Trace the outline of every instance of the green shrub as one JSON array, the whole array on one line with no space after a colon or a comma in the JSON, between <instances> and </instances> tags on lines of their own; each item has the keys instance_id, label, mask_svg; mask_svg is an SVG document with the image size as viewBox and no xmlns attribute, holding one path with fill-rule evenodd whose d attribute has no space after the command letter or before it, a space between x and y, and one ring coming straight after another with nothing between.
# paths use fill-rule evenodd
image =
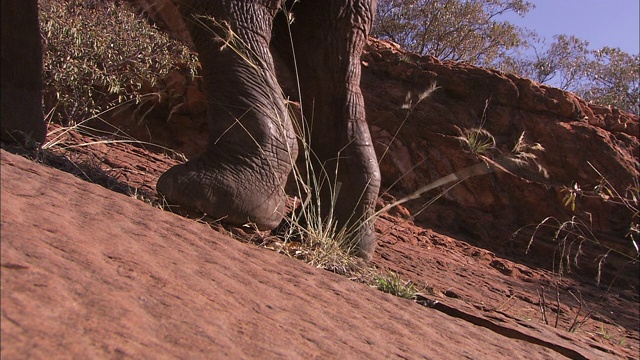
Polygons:
<instances>
[{"instance_id":1,"label":"green shrub","mask_svg":"<svg viewBox=\"0 0 640 360\"><path fill-rule=\"evenodd\" d=\"M183 44L172 39L134 14L128 7L105 1L82 1L40 0L40 21L43 40L43 71L45 110L56 108L53 112L55 119L64 123L75 123L89 115L93 115L131 99L139 100L140 95L151 91L156 82L179 64L188 68L194 76L197 64L197 56Z\"/></svg>"},{"instance_id":2,"label":"green shrub","mask_svg":"<svg viewBox=\"0 0 640 360\"><path fill-rule=\"evenodd\" d=\"M417 290L414 284L410 281L403 281L399 274L390 271L387 275L377 275L374 279L376 285L379 290L399 297L410 299L414 299L417 293Z\"/></svg>"}]
</instances>

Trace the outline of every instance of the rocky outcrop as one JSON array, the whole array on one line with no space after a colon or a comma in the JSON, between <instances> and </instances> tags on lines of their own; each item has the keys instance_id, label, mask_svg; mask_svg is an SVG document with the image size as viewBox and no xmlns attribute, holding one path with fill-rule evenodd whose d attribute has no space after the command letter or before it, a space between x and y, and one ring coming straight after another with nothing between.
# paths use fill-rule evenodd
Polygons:
<instances>
[{"instance_id":1,"label":"rocky outcrop","mask_svg":"<svg viewBox=\"0 0 640 360\"><path fill-rule=\"evenodd\" d=\"M449 233L466 234L470 241L500 252L514 245L521 250L527 247L532 231L524 231L509 244L513 233L527 225L536 224L551 216L562 222L576 215L589 216L598 240L635 258L635 250L626 236L634 214L624 206L615 206L599 197L577 199L575 212L564 205L564 187L576 183L584 189L600 184L601 174L621 193L637 181L640 167L639 161L638 116L620 110L590 105L573 94L519 77L462 63L443 62L431 57L422 57L404 51L392 43L371 39L363 59L363 86L368 118L381 162L384 183L397 198L427 184L480 162L484 162L494 167L492 174L467 179L445 193L446 187L441 187L407 204L418 223ZM463 131L480 127L495 137L495 148L480 154L471 152L460 138ZM533 248L548 252L558 244L547 242L553 233L540 232L541 241L534 241ZM512 151L521 139L530 146L521 147L519 156ZM442 198L423 209L425 202L439 194L443 194Z\"/></svg>"},{"instance_id":2,"label":"rocky outcrop","mask_svg":"<svg viewBox=\"0 0 640 360\"><path fill-rule=\"evenodd\" d=\"M150 21L159 28L167 33L174 38L188 45L191 49L195 49L183 19L178 9L172 0L127 0L135 9L139 13L146 15Z\"/></svg>"}]
</instances>

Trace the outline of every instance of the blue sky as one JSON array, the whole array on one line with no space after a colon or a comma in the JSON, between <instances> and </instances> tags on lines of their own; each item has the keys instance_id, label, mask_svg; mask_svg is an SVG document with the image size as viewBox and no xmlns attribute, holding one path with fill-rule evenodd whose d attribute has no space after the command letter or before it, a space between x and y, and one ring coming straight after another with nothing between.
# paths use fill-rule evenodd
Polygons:
<instances>
[{"instance_id":1,"label":"blue sky","mask_svg":"<svg viewBox=\"0 0 640 360\"><path fill-rule=\"evenodd\" d=\"M629 54L638 54L640 45L640 0L528 0L537 6L522 18L515 14L504 15L503 19L517 25L533 30L546 39L548 43L553 42L552 35L561 34L574 35L580 39L589 41L589 49L597 49L605 46L618 47Z\"/></svg>"}]
</instances>

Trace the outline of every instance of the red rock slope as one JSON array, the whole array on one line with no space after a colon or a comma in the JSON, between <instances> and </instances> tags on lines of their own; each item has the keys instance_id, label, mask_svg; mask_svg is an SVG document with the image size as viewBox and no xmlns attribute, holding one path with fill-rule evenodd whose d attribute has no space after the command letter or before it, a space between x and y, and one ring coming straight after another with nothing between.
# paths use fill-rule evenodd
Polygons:
<instances>
[{"instance_id":1,"label":"red rock slope","mask_svg":"<svg viewBox=\"0 0 640 360\"><path fill-rule=\"evenodd\" d=\"M449 306L438 310L426 308L408 300L400 299L284 256L227 238L204 225L152 207L144 203L78 179L69 174L37 164L2 150L1 233L1 334L3 359L94 358L334 358L480 358L505 359L606 358L610 355L571 339L569 334L561 337L546 327L483 320Z\"/></svg>"},{"instance_id":2,"label":"red rock slope","mask_svg":"<svg viewBox=\"0 0 640 360\"><path fill-rule=\"evenodd\" d=\"M550 216L564 222L576 216L588 223L601 243L637 259L637 253L627 236L634 213L623 206L615 206L599 197L579 196L575 212L565 205L563 188L574 183L586 190L599 184L601 173L622 195L640 176L640 139L638 116L616 109L590 105L573 94L519 77L484 68L412 54L391 43L371 39L363 58L363 76L362 85L368 117L381 165L383 182L397 198L448 175L482 162L495 166L493 173L468 179L447 192L442 198L420 211L422 206L447 187L440 187L407 205L418 224L466 239L472 244L505 255L511 250L524 255L534 226ZM550 268L559 262L558 242L551 242L551 231L536 239L529 254L542 261L518 260ZM460 138L463 131L480 127L495 137L495 147L480 154L472 153ZM605 247L589 248L585 242L583 249L586 255L579 264L590 275L596 272L594 258L607 251ZM545 150L529 148L520 158L535 155L520 166L515 163L513 150L521 137L527 144L540 144ZM611 280L630 259L610 256L604 270L606 277ZM638 289L638 262L623 280ZM419 99L432 85L438 86L429 97ZM515 231L527 226L531 226L514 239L510 241Z\"/></svg>"}]
</instances>

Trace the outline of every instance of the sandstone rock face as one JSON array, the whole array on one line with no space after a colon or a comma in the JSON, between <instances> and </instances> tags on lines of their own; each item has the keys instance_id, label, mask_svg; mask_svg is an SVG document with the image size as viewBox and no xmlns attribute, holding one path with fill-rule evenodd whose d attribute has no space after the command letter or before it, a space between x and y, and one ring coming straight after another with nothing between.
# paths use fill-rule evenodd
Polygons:
<instances>
[{"instance_id":1,"label":"sandstone rock face","mask_svg":"<svg viewBox=\"0 0 640 360\"><path fill-rule=\"evenodd\" d=\"M225 237L207 226L153 207L55 169L41 165L2 150L0 160L2 164L1 273L1 313L2 359L91 358L230 358L290 359L311 358L435 358L550 359L563 358L584 359L607 358L609 350L567 334L560 338L552 329L536 324L521 325L507 318L485 317L463 306L461 310L441 304L438 312L281 255Z\"/></svg>"},{"instance_id":2,"label":"sandstone rock face","mask_svg":"<svg viewBox=\"0 0 640 360\"><path fill-rule=\"evenodd\" d=\"M191 49L195 48L192 42L183 19L182 18L178 9L172 0L128 0L137 10L139 12L146 14L155 25L159 28L165 31L173 37L189 45Z\"/></svg>"},{"instance_id":3,"label":"sandstone rock face","mask_svg":"<svg viewBox=\"0 0 640 360\"><path fill-rule=\"evenodd\" d=\"M599 171L622 194L638 178L640 166L638 161L639 141L638 116L615 109L589 105L573 94L519 77L462 63L446 62L405 52L392 43L371 39L363 59L363 88L368 118L381 163L383 182L396 197L400 197L436 180L480 162L495 166L495 172L466 180L445 193L443 197L421 211L423 205L431 198L446 190L444 186L407 205L418 223L450 233L467 234L471 242L485 246L495 251L503 251L507 246L525 249L532 231L521 231L522 236L509 243L512 233L525 226L539 223L549 216L568 221L573 215L590 214L594 231L606 245L636 256L629 240L625 236L633 217L632 211L607 204L600 198L578 199L575 214L563 204L563 187L576 183L585 188L599 184L600 177L594 170ZM479 155L471 152L459 138L464 129L481 128L494 135L496 148ZM514 163L512 150L521 137L529 144L539 143L545 150L527 149L537 159L525 165ZM553 251L556 243L545 243L544 239L533 243L531 251ZM431 94L420 100L425 93Z\"/></svg>"}]
</instances>

